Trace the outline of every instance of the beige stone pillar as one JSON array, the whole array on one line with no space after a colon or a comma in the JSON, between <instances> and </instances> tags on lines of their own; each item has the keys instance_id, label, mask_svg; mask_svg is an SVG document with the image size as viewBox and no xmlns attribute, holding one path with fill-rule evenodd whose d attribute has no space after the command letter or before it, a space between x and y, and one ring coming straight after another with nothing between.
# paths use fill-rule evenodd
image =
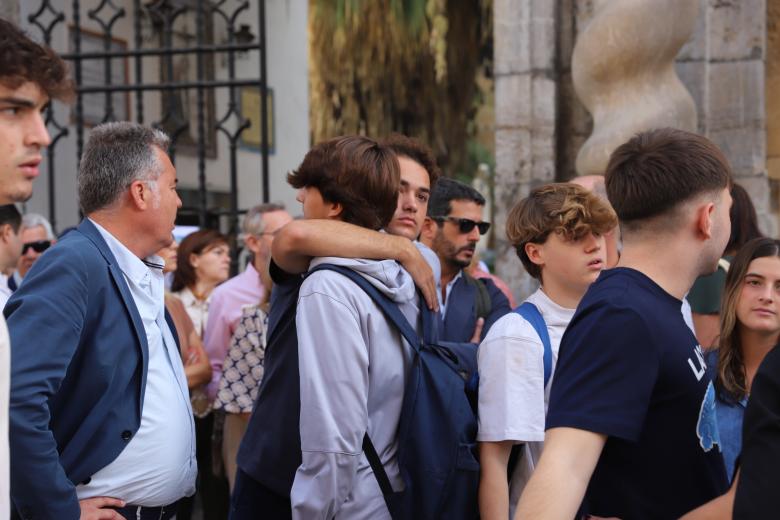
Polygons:
<instances>
[{"instance_id":1,"label":"beige stone pillar","mask_svg":"<svg viewBox=\"0 0 780 520\"><path fill-rule=\"evenodd\" d=\"M677 76L675 69L675 57L694 31L700 0L596 0L594 17L579 35L572 59L573 82L578 96L593 117L593 131L578 153L575 167L580 175L603 174L612 151L636 133L647 129L668 126L695 131L697 126L696 109L693 99Z\"/></svg>"},{"instance_id":2,"label":"beige stone pillar","mask_svg":"<svg viewBox=\"0 0 780 520\"><path fill-rule=\"evenodd\" d=\"M557 2L549 0L494 0L494 63L496 130L495 215L496 273L508 283L515 295L523 298L531 292L536 284L525 272L519 260L506 240L505 229L506 216L513 205L536 185L555 180L556 81L555 76L555 11Z\"/></svg>"}]
</instances>

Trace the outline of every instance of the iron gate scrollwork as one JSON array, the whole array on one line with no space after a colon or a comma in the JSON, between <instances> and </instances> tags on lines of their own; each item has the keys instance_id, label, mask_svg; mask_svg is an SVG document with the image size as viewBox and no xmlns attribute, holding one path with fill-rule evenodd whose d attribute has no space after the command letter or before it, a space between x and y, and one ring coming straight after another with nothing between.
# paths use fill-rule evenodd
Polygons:
<instances>
[{"instance_id":1,"label":"iron gate scrollwork","mask_svg":"<svg viewBox=\"0 0 780 520\"><path fill-rule=\"evenodd\" d=\"M228 216L235 271L238 216L244 211L238 208L238 145L241 134L251 123L240 114L238 87L252 87L260 89L261 183L263 203L269 200L266 57L265 4L263 0L257 1L257 37L251 34L250 26L239 22L249 9L249 0L132 0L132 13L112 0L100 0L92 9L85 9L80 0L72 0L71 19L67 20L64 12L58 9L56 0L41 0L38 9L28 16L28 21L40 31L40 38L51 46L53 33L59 26L72 31L72 51L61 55L71 62L77 90L72 119L75 127L77 157L81 156L84 143L85 119L84 96L103 95L103 122L116 120L115 93L123 93L134 97L132 119L143 124L146 118L144 94L150 92L161 96L162 116L151 125L166 130L172 140L171 157L175 164L177 152L185 148L197 157L198 200L196 206L184 206L178 214L184 219L196 217L199 226L213 225L220 216ZM229 189L229 208L208 206L207 157L215 155L215 140L219 134L228 140ZM51 107L47 110L46 119L52 139L48 155L49 216L56 230L56 148L59 141L69 133L68 125L57 120ZM84 14L98 28L104 44L100 50L82 50L82 39L87 32L82 23ZM256 51L260 73L255 77L238 78L236 74L237 54L252 56ZM132 20L133 49L118 49L112 45L118 22L129 22L129 16ZM117 60L132 60L134 75L132 83L122 84L114 81L111 73ZM85 63L91 60L103 61L103 84L84 84ZM195 60L195 77L177 77L174 70L176 57ZM181 42L176 42L176 20L188 20L194 24L194 36ZM228 89L227 109L218 117L214 112L214 94L217 89ZM150 83L144 81L144 59L158 59L158 80ZM216 78L214 64L218 56L226 61L227 77ZM225 27L226 36L215 42L214 25L217 20ZM185 104L191 105L196 114L187 113Z\"/></svg>"}]
</instances>

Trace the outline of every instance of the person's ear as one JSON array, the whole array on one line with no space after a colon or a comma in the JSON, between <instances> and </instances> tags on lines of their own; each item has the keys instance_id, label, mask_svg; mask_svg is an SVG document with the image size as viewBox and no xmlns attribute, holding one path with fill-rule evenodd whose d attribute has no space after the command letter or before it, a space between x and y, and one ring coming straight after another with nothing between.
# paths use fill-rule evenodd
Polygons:
<instances>
[{"instance_id":1,"label":"person's ear","mask_svg":"<svg viewBox=\"0 0 780 520\"><path fill-rule=\"evenodd\" d=\"M261 243L259 237L251 234L244 235L244 243L246 248L254 254L258 254L261 249Z\"/></svg>"},{"instance_id":2,"label":"person's ear","mask_svg":"<svg viewBox=\"0 0 780 520\"><path fill-rule=\"evenodd\" d=\"M189 256L188 261L190 265L191 265L193 269L197 269L197 267L199 263L199 255L195 253L191 253Z\"/></svg>"},{"instance_id":3,"label":"person's ear","mask_svg":"<svg viewBox=\"0 0 780 520\"><path fill-rule=\"evenodd\" d=\"M340 218L343 212L343 207L341 203L326 203L330 205L329 206L327 217L330 219L336 219Z\"/></svg>"},{"instance_id":4,"label":"person's ear","mask_svg":"<svg viewBox=\"0 0 780 520\"><path fill-rule=\"evenodd\" d=\"M139 210L145 210L151 207L151 197L153 196L149 185L146 181L136 180L131 183L129 190L129 198L134 207Z\"/></svg>"},{"instance_id":5,"label":"person's ear","mask_svg":"<svg viewBox=\"0 0 780 520\"><path fill-rule=\"evenodd\" d=\"M714 214L716 208L714 202L710 201L698 207L695 214L696 216L695 222L697 235L699 235L708 240L712 237L712 233Z\"/></svg>"},{"instance_id":6,"label":"person's ear","mask_svg":"<svg viewBox=\"0 0 780 520\"><path fill-rule=\"evenodd\" d=\"M12 234L13 234L13 230L10 224L2 224L0 227L0 241L6 244L10 242Z\"/></svg>"},{"instance_id":7,"label":"person's ear","mask_svg":"<svg viewBox=\"0 0 780 520\"><path fill-rule=\"evenodd\" d=\"M420 238L422 241L432 242L437 232L437 223L431 218L426 216L421 227Z\"/></svg>"},{"instance_id":8,"label":"person's ear","mask_svg":"<svg viewBox=\"0 0 780 520\"><path fill-rule=\"evenodd\" d=\"M526 255L532 263L539 266L543 266L545 262L544 257L543 244L538 244L530 242L527 242L524 247L524 250Z\"/></svg>"}]
</instances>

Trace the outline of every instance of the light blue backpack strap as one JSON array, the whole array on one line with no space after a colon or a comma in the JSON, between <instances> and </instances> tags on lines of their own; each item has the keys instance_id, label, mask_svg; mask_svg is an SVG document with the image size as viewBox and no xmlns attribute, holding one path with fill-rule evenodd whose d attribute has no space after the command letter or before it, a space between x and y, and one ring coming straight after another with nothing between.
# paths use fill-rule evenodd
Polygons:
<instances>
[{"instance_id":1,"label":"light blue backpack strap","mask_svg":"<svg viewBox=\"0 0 780 520\"><path fill-rule=\"evenodd\" d=\"M514 311L530 323L535 330L542 341L543 349L544 385L546 388L552 373L552 352L551 343L546 324L541 314L536 306L529 302L524 302Z\"/></svg>"}]
</instances>

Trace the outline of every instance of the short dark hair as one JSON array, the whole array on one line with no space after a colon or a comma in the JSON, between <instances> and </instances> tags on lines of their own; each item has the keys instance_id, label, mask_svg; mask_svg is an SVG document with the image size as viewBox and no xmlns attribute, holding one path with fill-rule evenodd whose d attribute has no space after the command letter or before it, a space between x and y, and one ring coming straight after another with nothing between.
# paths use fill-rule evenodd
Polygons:
<instances>
[{"instance_id":1,"label":"short dark hair","mask_svg":"<svg viewBox=\"0 0 780 520\"><path fill-rule=\"evenodd\" d=\"M326 202L342 204L341 221L372 229L377 230L387 225L392 218L397 206L400 186L400 169L395 153L387 147L370 138L359 136L342 136L317 144L307 153L298 169L288 174L287 179L289 184L296 189L307 187L317 188Z\"/></svg>"},{"instance_id":2,"label":"short dark hair","mask_svg":"<svg viewBox=\"0 0 780 520\"><path fill-rule=\"evenodd\" d=\"M68 78L68 71L64 62L53 50L48 47L40 45L30 39L24 32L11 22L0 18L0 83L8 88L15 89L27 82L32 82L38 85L49 98L67 101L73 98L74 92L73 82Z\"/></svg>"},{"instance_id":3,"label":"short dark hair","mask_svg":"<svg viewBox=\"0 0 780 520\"><path fill-rule=\"evenodd\" d=\"M729 241L724 251L733 252L738 251L744 244L753 239L763 237L763 235L759 229L756 212L755 208L748 193L741 185L734 183L731 188L732 204L730 211L731 229L731 233Z\"/></svg>"},{"instance_id":4,"label":"short dark hair","mask_svg":"<svg viewBox=\"0 0 780 520\"><path fill-rule=\"evenodd\" d=\"M466 200L474 202L481 206L485 205L485 198L475 189L468 185L450 178L443 177L437 181L436 187L432 190L428 205L427 216L432 217L448 216L452 212L451 200Z\"/></svg>"},{"instance_id":5,"label":"short dark hair","mask_svg":"<svg viewBox=\"0 0 780 520\"><path fill-rule=\"evenodd\" d=\"M13 229L14 233L18 233L20 229L22 220L22 216L15 204L7 204L5 205L0 205L0 226L7 224Z\"/></svg>"},{"instance_id":6,"label":"short dark hair","mask_svg":"<svg viewBox=\"0 0 780 520\"><path fill-rule=\"evenodd\" d=\"M532 262L526 254L525 247L527 243L544 244L552 233L556 233L566 240L573 241L581 238L591 232L598 235L610 232L617 224L617 217L607 202L594 192L574 183L553 183L534 188L528 196L520 201L511 209L506 221L506 234L527 272L538 280L542 281L542 270L540 266Z\"/></svg>"},{"instance_id":7,"label":"short dark hair","mask_svg":"<svg viewBox=\"0 0 780 520\"><path fill-rule=\"evenodd\" d=\"M421 165L428 172L430 188L433 189L436 183L441 176L441 171L438 166L432 150L420 141L402 134L395 133L386 137L381 143L388 147L399 156L407 157Z\"/></svg>"},{"instance_id":8,"label":"short dark hair","mask_svg":"<svg viewBox=\"0 0 780 520\"><path fill-rule=\"evenodd\" d=\"M669 128L662 128L639 133L614 151L611 156L605 174L605 182L609 200L622 224L633 225L638 222L658 216L676 208L679 204L699 195L724 189L730 186L732 173L727 159L718 147L707 138L690 132Z\"/></svg>"},{"instance_id":9,"label":"short dark hair","mask_svg":"<svg viewBox=\"0 0 780 520\"><path fill-rule=\"evenodd\" d=\"M186 288L195 286L197 280L195 270L190 262L190 255L194 254L198 255L221 244L228 245L228 238L217 230L203 229L194 232L186 236L179 245L177 252L177 267L174 272L171 287L171 292L178 292Z\"/></svg>"}]
</instances>

